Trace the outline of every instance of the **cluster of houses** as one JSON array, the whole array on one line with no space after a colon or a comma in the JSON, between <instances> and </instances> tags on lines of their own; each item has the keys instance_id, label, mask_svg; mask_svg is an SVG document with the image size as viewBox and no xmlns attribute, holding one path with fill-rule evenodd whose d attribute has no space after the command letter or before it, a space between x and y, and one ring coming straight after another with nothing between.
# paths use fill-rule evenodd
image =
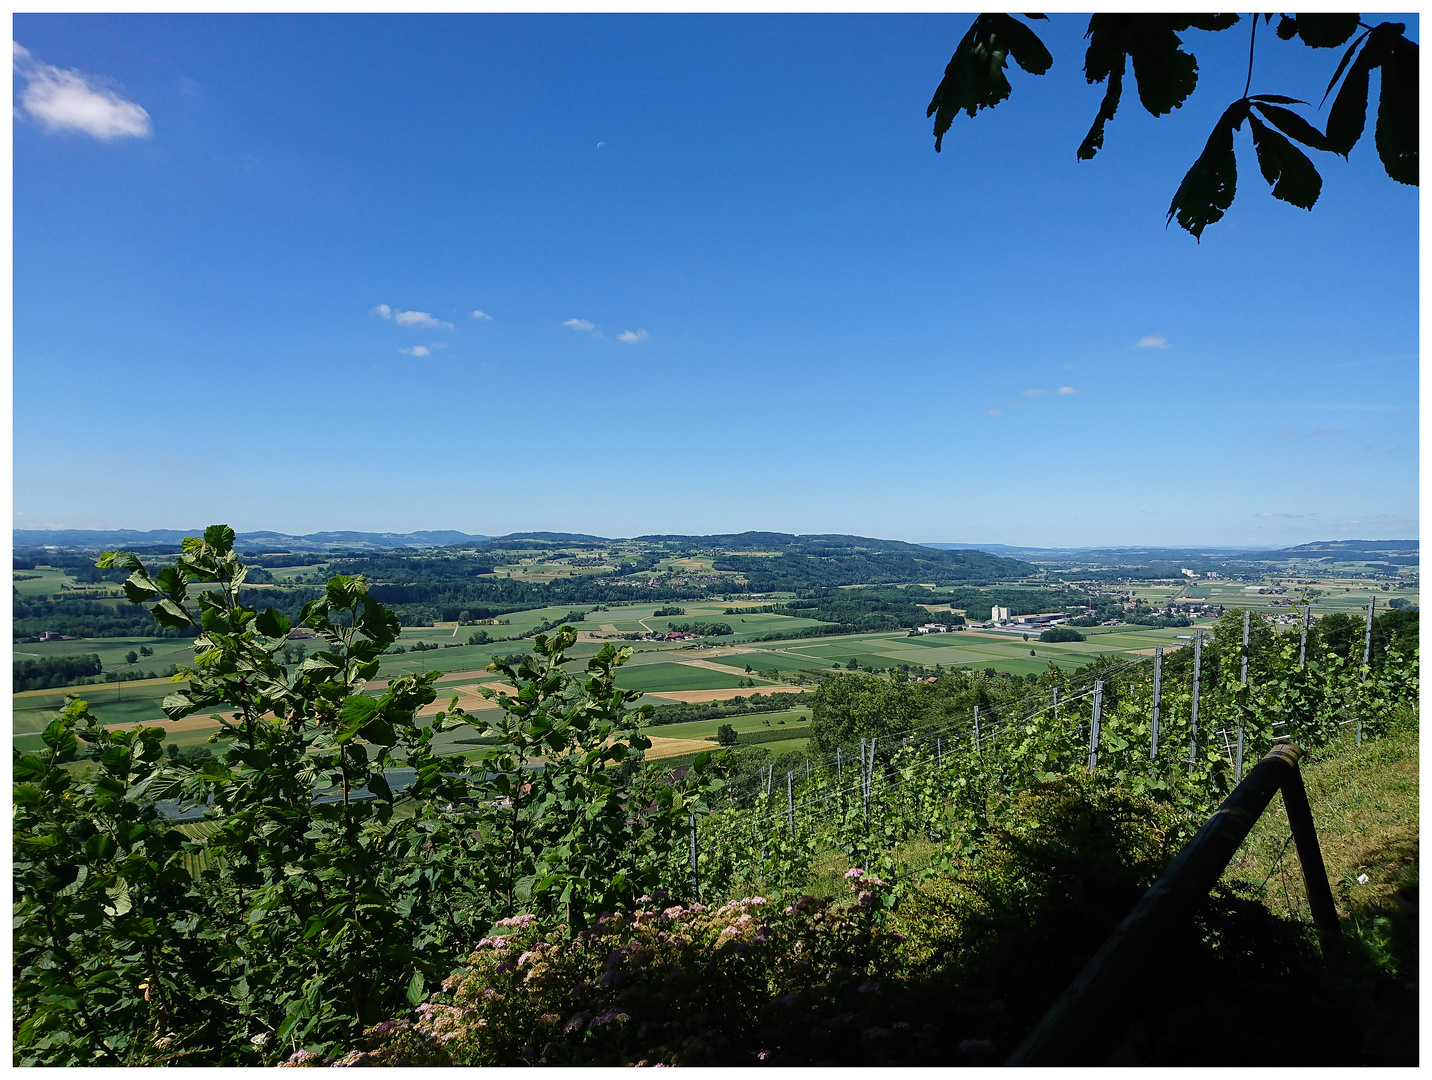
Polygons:
<instances>
[{"instance_id":1,"label":"cluster of houses","mask_svg":"<svg viewBox=\"0 0 1432 1080\"><path fill-rule=\"evenodd\" d=\"M908 636L914 636L918 634L939 633L952 632L956 630L961 630L964 628L952 626L942 623L936 623L932 622L915 627L911 629Z\"/></svg>"}]
</instances>

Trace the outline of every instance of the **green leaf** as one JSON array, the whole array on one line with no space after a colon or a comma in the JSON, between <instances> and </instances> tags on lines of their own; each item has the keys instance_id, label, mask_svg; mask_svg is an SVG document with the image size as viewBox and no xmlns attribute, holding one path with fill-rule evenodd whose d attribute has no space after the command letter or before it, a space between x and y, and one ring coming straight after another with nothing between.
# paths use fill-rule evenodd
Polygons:
<instances>
[{"instance_id":1,"label":"green leaf","mask_svg":"<svg viewBox=\"0 0 1432 1080\"><path fill-rule=\"evenodd\" d=\"M360 694L347 697L344 701L339 716L339 725L335 734L335 742L340 745L350 740L358 731L374 717L380 705L377 700Z\"/></svg>"},{"instance_id":2,"label":"green leaf","mask_svg":"<svg viewBox=\"0 0 1432 1080\"><path fill-rule=\"evenodd\" d=\"M425 998L425 981L423 975L420 971L415 971L408 985L406 993L408 1002L415 1007L421 1004Z\"/></svg>"},{"instance_id":3,"label":"green leaf","mask_svg":"<svg viewBox=\"0 0 1432 1080\"><path fill-rule=\"evenodd\" d=\"M1322 181L1311 161L1296 147L1279 133L1264 125L1256 117L1249 115L1249 121L1261 172L1272 187L1272 196L1304 209L1311 209L1319 197Z\"/></svg>"},{"instance_id":4,"label":"green leaf","mask_svg":"<svg viewBox=\"0 0 1432 1080\"><path fill-rule=\"evenodd\" d=\"M42 740L56 755L61 760L67 759L74 754L77 748L77 741L72 729L62 718L56 718L49 723L42 733Z\"/></svg>"},{"instance_id":5,"label":"green leaf","mask_svg":"<svg viewBox=\"0 0 1432 1080\"><path fill-rule=\"evenodd\" d=\"M226 555L231 551L235 538L235 531L227 525L212 525L204 530L203 541L221 555Z\"/></svg>"},{"instance_id":6,"label":"green leaf","mask_svg":"<svg viewBox=\"0 0 1432 1080\"><path fill-rule=\"evenodd\" d=\"M254 624L259 633L268 638L286 638L291 629L291 623L284 615L274 608L270 607L258 615Z\"/></svg>"},{"instance_id":7,"label":"green leaf","mask_svg":"<svg viewBox=\"0 0 1432 1080\"><path fill-rule=\"evenodd\" d=\"M1239 100L1228 107L1213 129L1203 151L1183 179L1173 198L1168 213L1170 223L1176 216L1180 225L1198 239L1208 225L1220 220L1234 199L1236 188L1236 162L1233 145L1233 132L1248 114L1248 102Z\"/></svg>"},{"instance_id":8,"label":"green leaf","mask_svg":"<svg viewBox=\"0 0 1432 1080\"><path fill-rule=\"evenodd\" d=\"M93 860L100 861L111 859L117 849L117 845L113 837L106 833L101 832L91 836L85 841L84 848L86 855Z\"/></svg>"},{"instance_id":9,"label":"green leaf","mask_svg":"<svg viewBox=\"0 0 1432 1080\"><path fill-rule=\"evenodd\" d=\"M13 775L15 780L29 780L42 778L50 771L50 767L45 760L34 754L25 754L16 759L13 766Z\"/></svg>"},{"instance_id":10,"label":"green leaf","mask_svg":"<svg viewBox=\"0 0 1432 1080\"><path fill-rule=\"evenodd\" d=\"M389 785L384 774L380 772L376 772L368 778L367 788L377 797L385 801L391 802L393 796Z\"/></svg>"},{"instance_id":11,"label":"green leaf","mask_svg":"<svg viewBox=\"0 0 1432 1080\"><path fill-rule=\"evenodd\" d=\"M168 598L163 598L150 610L156 621L166 628L183 629L193 625L193 619L185 608Z\"/></svg>"},{"instance_id":12,"label":"green leaf","mask_svg":"<svg viewBox=\"0 0 1432 1080\"><path fill-rule=\"evenodd\" d=\"M143 570L136 570L122 583L122 589L130 603L141 603L152 599L159 594L160 590Z\"/></svg>"}]
</instances>

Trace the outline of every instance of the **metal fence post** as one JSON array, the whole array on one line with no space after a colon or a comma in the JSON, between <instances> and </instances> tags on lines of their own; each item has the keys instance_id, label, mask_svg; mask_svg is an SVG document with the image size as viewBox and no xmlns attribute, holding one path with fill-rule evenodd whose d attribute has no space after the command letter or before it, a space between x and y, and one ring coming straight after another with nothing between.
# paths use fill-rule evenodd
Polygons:
<instances>
[{"instance_id":1,"label":"metal fence post","mask_svg":"<svg viewBox=\"0 0 1432 1080\"><path fill-rule=\"evenodd\" d=\"M1366 621L1364 654L1361 677L1361 683L1365 685L1370 667L1372 628L1374 616L1375 602L1375 594L1369 600L1368 611ZM1361 707L1359 713L1356 724L1356 745L1360 747L1362 739L1362 724Z\"/></svg>"},{"instance_id":2,"label":"metal fence post","mask_svg":"<svg viewBox=\"0 0 1432 1080\"><path fill-rule=\"evenodd\" d=\"M1299 659L1299 669L1304 670L1306 662L1306 653L1307 637L1309 628L1311 609L1311 603L1305 606L1301 622L1300 648Z\"/></svg>"},{"instance_id":3,"label":"metal fence post","mask_svg":"<svg viewBox=\"0 0 1432 1080\"><path fill-rule=\"evenodd\" d=\"M788 820L790 832L793 838L795 832L794 823L793 800L793 771L788 771L787 777L788 781Z\"/></svg>"},{"instance_id":4,"label":"metal fence post","mask_svg":"<svg viewBox=\"0 0 1432 1080\"><path fill-rule=\"evenodd\" d=\"M690 818L690 865L692 884L693 898L699 901L698 852L696 818L693 813Z\"/></svg>"},{"instance_id":5,"label":"metal fence post","mask_svg":"<svg viewBox=\"0 0 1432 1080\"><path fill-rule=\"evenodd\" d=\"M1194 639L1194 666L1191 703L1190 764L1194 764L1197 759L1198 715L1201 672L1201 650L1203 633L1203 629L1196 629Z\"/></svg>"},{"instance_id":6,"label":"metal fence post","mask_svg":"<svg viewBox=\"0 0 1432 1080\"><path fill-rule=\"evenodd\" d=\"M981 743L979 713L979 707L977 704L974 708L974 742L976 753L981 755Z\"/></svg>"},{"instance_id":7,"label":"metal fence post","mask_svg":"<svg viewBox=\"0 0 1432 1080\"><path fill-rule=\"evenodd\" d=\"M1235 756L1235 781L1242 781L1242 766L1244 747L1245 723L1247 707L1247 680L1249 653L1251 611L1245 608L1242 635L1240 687L1239 696L1239 718Z\"/></svg>"},{"instance_id":8,"label":"metal fence post","mask_svg":"<svg viewBox=\"0 0 1432 1080\"><path fill-rule=\"evenodd\" d=\"M1156 647L1154 661L1152 714L1151 733L1151 759L1156 759L1158 751L1163 651L1163 647Z\"/></svg>"},{"instance_id":9,"label":"metal fence post","mask_svg":"<svg viewBox=\"0 0 1432 1080\"><path fill-rule=\"evenodd\" d=\"M1098 745L1101 711L1102 687L1102 681L1096 681L1094 684L1088 767L1091 771L1097 770L1098 758Z\"/></svg>"}]
</instances>

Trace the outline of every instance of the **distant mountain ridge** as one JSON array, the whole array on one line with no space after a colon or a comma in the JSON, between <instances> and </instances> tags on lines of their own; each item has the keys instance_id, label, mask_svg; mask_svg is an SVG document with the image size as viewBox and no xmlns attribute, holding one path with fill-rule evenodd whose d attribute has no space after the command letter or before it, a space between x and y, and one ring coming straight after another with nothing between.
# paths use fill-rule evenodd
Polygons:
<instances>
[{"instance_id":1,"label":"distant mountain ridge","mask_svg":"<svg viewBox=\"0 0 1432 1080\"><path fill-rule=\"evenodd\" d=\"M491 537L448 530L422 531L409 533L333 531L299 535L263 530L236 533L236 546L257 549L329 550L334 549L391 549L407 547L435 547L486 541ZM189 530L12 530L13 547L110 548L179 544L185 537L203 535L202 527Z\"/></svg>"},{"instance_id":2,"label":"distant mountain ridge","mask_svg":"<svg viewBox=\"0 0 1432 1080\"><path fill-rule=\"evenodd\" d=\"M1079 560L1103 562L1118 561L1147 563L1152 562L1194 562L1211 558L1257 561L1280 561L1286 559L1315 559L1340 556L1355 559L1383 556L1417 556L1421 543L1416 540L1337 540L1316 542L1285 548L1259 547L1216 547L1165 548L1141 546L1117 546L1062 548L1038 548L993 544L927 543L921 546L941 550L976 550L1015 558L1039 560Z\"/></svg>"}]
</instances>

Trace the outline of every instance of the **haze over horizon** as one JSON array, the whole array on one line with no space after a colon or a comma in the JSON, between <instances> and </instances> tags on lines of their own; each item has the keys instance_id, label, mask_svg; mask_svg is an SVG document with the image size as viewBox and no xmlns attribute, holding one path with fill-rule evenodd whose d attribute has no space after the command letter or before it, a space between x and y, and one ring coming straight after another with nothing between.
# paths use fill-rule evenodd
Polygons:
<instances>
[{"instance_id":1,"label":"haze over horizon","mask_svg":"<svg viewBox=\"0 0 1432 1080\"><path fill-rule=\"evenodd\" d=\"M1247 35L1187 33L1201 82L1185 107L1154 121L1128 92L1094 162L1074 159L1103 92L1082 78L1084 18L1056 14L1038 28L1056 62L1040 79L1011 68L1012 98L973 119L959 115L937 156L924 110L969 16L146 16L15 14L13 523L16 528L145 529L227 522L237 530L411 532L401 521L494 536L529 530L620 536L777 531L1035 547L1280 547L1320 540L1418 537L1418 193L1385 177L1368 131L1348 160L1316 154L1324 192L1311 213L1272 199L1243 131L1237 201L1201 241L1163 223L1170 196L1246 75ZM1260 32L1253 89L1318 101L1339 53L1297 47Z\"/></svg>"}]
</instances>

